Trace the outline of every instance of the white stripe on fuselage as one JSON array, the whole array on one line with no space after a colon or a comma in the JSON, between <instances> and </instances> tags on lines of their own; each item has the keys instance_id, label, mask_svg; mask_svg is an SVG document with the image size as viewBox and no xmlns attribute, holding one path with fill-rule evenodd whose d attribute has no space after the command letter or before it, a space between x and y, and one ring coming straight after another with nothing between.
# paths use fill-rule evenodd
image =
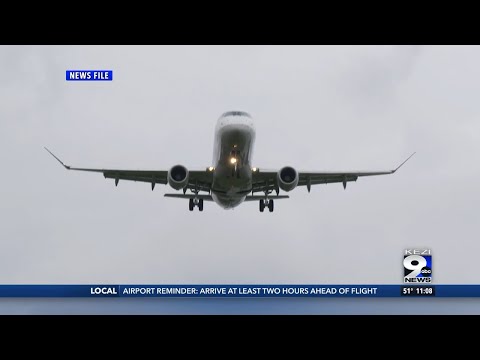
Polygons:
<instances>
[{"instance_id":1,"label":"white stripe on fuselage","mask_svg":"<svg viewBox=\"0 0 480 360\"><path fill-rule=\"evenodd\" d=\"M255 130L253 120L247 113L236 111L224 113L219 119L216 126L215 131L213 163L215 167L212 188L212 198L218 205L226 209L236 207L244 201L247 194L251 191L252 185L251 162L253 149L255 138ZM236 158L233 164L231 158Z\"/></svg>"}]
</instances>

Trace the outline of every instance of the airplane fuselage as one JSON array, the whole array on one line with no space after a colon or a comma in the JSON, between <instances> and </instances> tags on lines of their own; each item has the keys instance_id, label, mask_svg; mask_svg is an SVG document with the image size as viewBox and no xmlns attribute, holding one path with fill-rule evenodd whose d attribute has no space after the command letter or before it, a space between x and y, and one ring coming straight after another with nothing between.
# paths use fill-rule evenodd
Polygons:
<instances>
[{"instance_id":1,"label":"airplane fuselage","mask_svg":"<svg viewBox=\"0 0 480 360\"><path fill-rule=\"evenodd\" d=\"M255 129L253 120L248 113L237 111L231 111L223 114L217 122L215 132L213 162L215 168L213 176L212 193L212 198L217 204L225 209L233 208L241 204L252 188L252 167L251 163L252 155L255 139Z\"/></svg>"}]
</instances>

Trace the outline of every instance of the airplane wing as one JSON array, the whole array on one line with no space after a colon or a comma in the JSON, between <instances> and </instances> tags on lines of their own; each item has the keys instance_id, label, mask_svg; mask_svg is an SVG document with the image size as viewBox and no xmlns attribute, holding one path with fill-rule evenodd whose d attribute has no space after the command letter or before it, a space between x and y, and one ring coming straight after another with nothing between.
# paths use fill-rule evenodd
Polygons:
<instances>
[{"instance_id":1,"label":"airplane wing","mask_svg":"<svg viewBox=\"0 0 480 360\"><path fill-rule=\"evenodd\" d=\"M330 171L318 172L298 172L299 181L297 186L306 186L309 192L312 185L334 183L342 183L344 188L346 188L347 182L356 181L360 177L393 174L412 157L416 153L413 153L404 161L394 169L390 170L376 171L356 171L334 172ZM253 177L252 192L276 191L278 192L277 178L278 170L271 170L263 171L260 169L252 173Z\"/></svg>"},{"instance_id":2,"label":"airplane wing","mask_svg":"<svg viewBox=\"0 0 480 360\"><path fill-rule=\"evenodd\" d=\"M115 185L117 186L120 180L136 181L150 183L153 191L156 184L168 184L168 170L133 170L111 169L78 168L69 166L65 164L47 148L45 148L60 164L68 170L73 170L102 173L105 178L115 179ZM207 171L189 170L188 188L195 188L200 191L210 191L212 182L212 173Z\"/></svg>"}]
</instances>

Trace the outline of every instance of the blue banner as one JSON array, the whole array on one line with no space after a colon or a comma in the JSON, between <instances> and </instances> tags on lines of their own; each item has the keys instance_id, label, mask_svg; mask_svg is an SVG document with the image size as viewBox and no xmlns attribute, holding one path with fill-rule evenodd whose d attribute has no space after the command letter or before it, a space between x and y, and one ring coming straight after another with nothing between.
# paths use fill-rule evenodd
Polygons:
<instances>
[{"instance_id":1,"label":"blue banner","mask_svg":"<svg viewBox=\"0 0 480 360\"><path fill-rule=\"evenodd\" d=\"M228 298L296 297L480 297L480 285L334 285L0 285L0 297L160 297L219 298L223 297Z\"/></svg>"},{"instance_id":2,"label":"blue banner","mask_svg":"<svg viewBox=\"0 0 480 360\"><path fill-rule=\"evenodd\" d=\"M69 81L113 81L113 70L66 70L66 80Z\"/></svg>"}]
</instances>

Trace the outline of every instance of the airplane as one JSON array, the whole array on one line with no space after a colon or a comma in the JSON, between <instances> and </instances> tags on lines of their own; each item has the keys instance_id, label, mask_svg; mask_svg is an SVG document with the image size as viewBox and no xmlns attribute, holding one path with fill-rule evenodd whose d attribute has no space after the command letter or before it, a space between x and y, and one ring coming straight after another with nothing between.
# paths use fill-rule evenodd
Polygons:
<instances>
[{"instance_id":1,"label":"airplane","mask_svg":"<svg viewBox=\"0 0 480 360\"><path fill-rule=\"evenodd\" d=\"M304 172L298 171L293 166L285 166L278 170L266 170L252 166L252 155L256 134L254 122L251 115L243 111L227 111L221 115L216 124L215 130L213 160L212 165L203 170L190 170L179 164L173 166L168 170L132 170L79 168L66 165L46 147L45 148L60 164L68 170L74 170L103 173L104 178L114 179L116 187L120 180L136 181L150 183L153 192L156 184L168 185L175 190L182 190L184 193L166 193L165 197L185 199L189 200L189 210L193 211L196 206L199 211L203 211L204 201L212 201L225 209L233 209L244 202L259 201L259 211L263 213L266 207L270 212L274 212L274 200L290 198L288 195L279 195L280 191L289 192L300 186L305 186L309 193L312 185L334 183L342 183L345 190L348 182L356 181L358 177L393 174L412 157L414 153L393 170L379 171ZM198 194L204 191L208 194ZM256 196L255 193L264 193Z\"/></svg>"}]
</instances>

